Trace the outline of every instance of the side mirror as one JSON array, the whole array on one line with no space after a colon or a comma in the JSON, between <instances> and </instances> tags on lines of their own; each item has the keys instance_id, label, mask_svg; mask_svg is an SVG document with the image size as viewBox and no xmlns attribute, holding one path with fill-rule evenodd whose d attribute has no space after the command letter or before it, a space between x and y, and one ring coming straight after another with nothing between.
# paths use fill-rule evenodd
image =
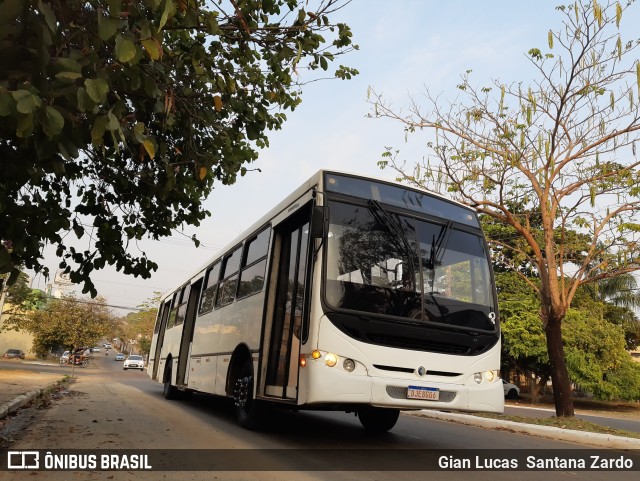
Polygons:
<instances>
[{"instance_id":1,"label":"side mirror","mask_svg":"<svg viewBox=\"0 0 640 481\"><path fill-rule=\"evenodd\" d=\"M311 238L317 239L318 238L323 238L326 230L328 226L329 216L329 211L328 207L324 206L320 206L314 205L312 210L311 227L310 232Z\"/></svg>"}]
</instances>

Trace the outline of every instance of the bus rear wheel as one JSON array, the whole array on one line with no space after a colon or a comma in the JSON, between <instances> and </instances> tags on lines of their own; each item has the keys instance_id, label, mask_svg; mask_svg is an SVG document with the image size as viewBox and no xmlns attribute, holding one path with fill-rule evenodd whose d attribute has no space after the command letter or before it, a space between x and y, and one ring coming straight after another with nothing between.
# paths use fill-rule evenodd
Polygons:
<instances>
[{"instance_id":1,"label":"bus rear wheel","mask_svg":"<svg viewBox=\"0 0 640 481\"><path fill-rule=\"evenodd\" d=\"M176 387L171 384L171 380L172 376L171 367L167 367L164 378L166 380L164 381L163 394L164 398L168 400L176 400L178 397L178 391Z\"/></svg>"},{"instance_id":2,"label":"bus rear wheel","mask_svg":"<svg viewBox=\"0 0 640 481\"><path fill-rule=\"evenodd\" d=\"M373 434L379 434L387 432L394 427L399 417L400 412L399 409L372 407L374 406L368 406L359 410L358 411L358 417L365 430Z\"/></svg>"},{"instance_id":3,"label":"bus rear wheel","mask_svg":"<svg viewBox=\"0 0 640 481\"><path fill-rule=\"evenodd\" d=\"M258 428L263 418L263 406L261 402L253 398L253 365L251 361L247 359L238 373L234 387L233 397L236 410L236 415L238 423L241 427L252 430Z\"/></svg>"}]
</instances>

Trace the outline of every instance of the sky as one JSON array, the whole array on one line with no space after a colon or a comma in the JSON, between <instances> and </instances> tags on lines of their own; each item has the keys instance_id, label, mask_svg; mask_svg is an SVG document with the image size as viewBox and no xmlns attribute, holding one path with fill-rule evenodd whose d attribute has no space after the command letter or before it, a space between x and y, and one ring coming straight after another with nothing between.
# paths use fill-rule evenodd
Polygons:
<instances>
[{"instance_id":1,"label":"sky","mask_svg":"<svg viewBox=\"0 0 640 481\"><path fill-rule=\"evenodd\" d=\"M138 244L160 268L150 279L144 280L106 269L96 272L92 278L99 292L113 306L136 307L153 296L154 291L165 292L180 285L219 250L320 169L336 169L391 180L396 176L389 170L381 171L377 164L386 145L402 149L404 159L418 161L426 153L427 137L413 136L406 145L402 126L389 120L366 118L372 107L367 102L367 90L371 87L399 109L408 105L411 97L419 101L426 88L446 99L454 99L461 74L470 68L474 79L481 83L496 78L506 83L521 81L526 85L532 80L532 71L526 53L532 47L547 49L547 30L558 28L562 16L554 9L558 2L546 0L453 0L354 0L332 16L332 21L349 24L359 50L337 59L335 67L342 64L359 69L359 75L348 81L329 80L310 83L303 88L302 103L294 112L287 112L288 119L282 130L270 134L270 147L261 151L259 159L247 167L261 169L242 177L232 186L219 185L204 204L213 215L197 228L186 227L184 236L178 234L160 241L143 241ZM54 274L57 261L52 249L46 249L45 260ZM636 26L640 5L633 5L631 13L635 21L624 18L623 22ZM35 276L33 287L44 289L47 282L40 276ZM195 233L204 246L196 249L188 238Z\"/></svg>"}]
</instances>

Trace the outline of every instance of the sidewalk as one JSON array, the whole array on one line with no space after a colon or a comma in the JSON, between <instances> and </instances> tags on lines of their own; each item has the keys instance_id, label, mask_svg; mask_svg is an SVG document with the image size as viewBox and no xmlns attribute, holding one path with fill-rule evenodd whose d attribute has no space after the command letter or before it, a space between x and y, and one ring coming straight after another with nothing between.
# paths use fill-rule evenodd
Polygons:
<instances>
[{"instance_id":1,"label":"sidewalk","mask_svg":"<svg viewBox=\"0 0 640 481\"><path fill-rule=\"evenodd\" d=\"M64 375L55 373L33 372L25 370L14 370L0 369L0 420L34 399L45 389L56 384L56 382L63 379Z\"/></svg>"},{"instance_id":2,"label":"sidewalk","mask_svg":"<svg viewBox=\"0 0 640 481\"><path fill-rule=\"evenodd\" d=\"M640 449L640 439L617 436L528 424L514 422L505 420L484 418L467 414L427 410L409 411L403 414L430 418L492 429L499 429L546 438L584 444L597 447L619 449ZM2 369L0 364L0 420L15 411L35 398L41 392L63 378L64 374L42 373L36 373L24 370L12 370Z\"/></svg>"}]
</instances>

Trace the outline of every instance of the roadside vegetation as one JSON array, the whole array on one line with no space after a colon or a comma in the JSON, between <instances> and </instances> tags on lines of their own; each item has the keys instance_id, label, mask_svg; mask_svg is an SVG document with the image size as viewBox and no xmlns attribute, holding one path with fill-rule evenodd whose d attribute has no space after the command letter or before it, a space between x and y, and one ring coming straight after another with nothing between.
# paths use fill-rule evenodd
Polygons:
<instances>
[{"instance_id":1,"label":"roadside vegetation","mask_svg":"<svg viewBox=\"0 0 640 481\"><path fill-rule=\"evenodd\" d=\"M640 399L640 374L625 350L626 327L620 316L612 314L599 294L608 281L640 270L640 162L636 145L640 138L640 62L638 58L639 43L625 23L625 11L638 7L633 2L578 0L571 4L556 7L561 25L540 34L540 44L527 51L530 64L526 79L476 79L468 69L455 84L458 93L451 100L428 90L418 100L410 98L408 109L401 109L374 89L370 89L371 117L388 119L398 124L405 137L413 135L425 136L426 152L421 161L407 161L400 150L387 146L378 165L396 172L398 180L451 197L476 209L493 228L489 235L494 259L513 275L503 288L519 275L521 291L501 298L506 350L522 369L534 373L542 386L551 377L557 417L573 417L574 385L604 398Z\"/></svg>"}]
</instances>

